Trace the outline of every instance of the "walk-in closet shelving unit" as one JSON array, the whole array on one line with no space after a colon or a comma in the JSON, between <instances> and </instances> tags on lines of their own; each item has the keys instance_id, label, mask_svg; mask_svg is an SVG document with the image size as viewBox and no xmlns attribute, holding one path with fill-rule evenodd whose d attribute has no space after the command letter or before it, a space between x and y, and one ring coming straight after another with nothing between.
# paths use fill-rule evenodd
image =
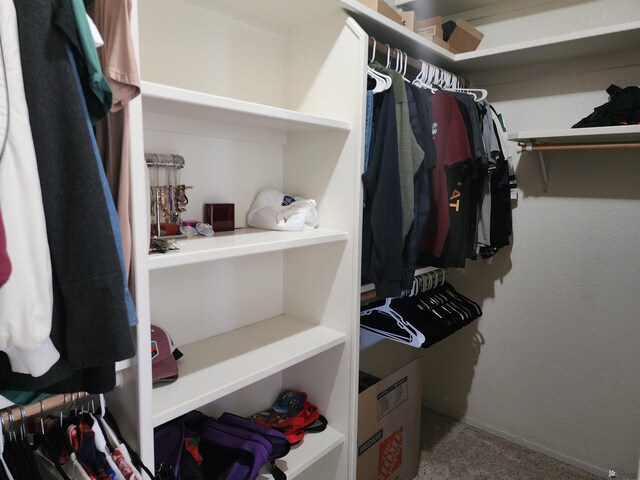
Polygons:
<instances>
[{"instance_id":1,"label":"walk-in closet shelving unit","mask_svg":"<svg viewBox=\"0 0 640 480\"><path fill-rule=\"evenodd\" d=\"M143 160L145 152L180 154L186 159L180 182L191 186L185 219L201 219L203 203L235 203L235 232L217 232L213 237L179 240L180 251L148 255L139 229L136 243L139 314L138 347L141 353L118 398L137 391L139 419L131 418L129 430L135 430L144 461L153 464L153 428L195 408L214 416L228 410L244 416L268 407L284 387L304 390L330 422L327 431L309 436L280 462L289 478L355 478L355 450L359 256L363 99L353 93L363 91L366 34L333 2L261 1L136 0L133 5L142 79L142 101L132 110L132 145L134 158ZM317 200L320 228L307 232L262 231L246 227L246 215L259 190L271 188ZM183 353L177 382L152 389L147 329L151 322L167 330ZM135 213L145 226L148 193L142 165L133 166Z\"/></svg>"}]
</instances>

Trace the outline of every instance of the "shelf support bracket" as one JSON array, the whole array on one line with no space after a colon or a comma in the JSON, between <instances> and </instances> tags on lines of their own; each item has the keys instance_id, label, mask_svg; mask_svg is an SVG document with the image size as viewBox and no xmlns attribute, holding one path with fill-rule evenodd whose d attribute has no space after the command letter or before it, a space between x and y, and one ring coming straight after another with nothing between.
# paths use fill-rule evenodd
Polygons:
<instances>
[{"instance_id":1,"label":"shelf support bracket","mask_svg":"<svg viewBox=\"0 0 640 480\"><path fill-rule=\"evenodd\" d=\"M534 149L534 144L529 142L518 142L519 152L531 152L535 151L537 154L541 177L543 185L543 191L546 192L548 191L549 182L547 169L542 150Z\"/></svg>"},{"instance_id":2,"label":"shelf support bracket","mask_svg":"<svg viewBox=\"0 0 640 480\"><path fill-rule=\"evenodd\" d=\"M538 160L540 169L540 172L543 184L543 191L546 192L548 191L549 182L547 170L546 165L542 151L537 151Z\"/></svg>"}]
</instances>

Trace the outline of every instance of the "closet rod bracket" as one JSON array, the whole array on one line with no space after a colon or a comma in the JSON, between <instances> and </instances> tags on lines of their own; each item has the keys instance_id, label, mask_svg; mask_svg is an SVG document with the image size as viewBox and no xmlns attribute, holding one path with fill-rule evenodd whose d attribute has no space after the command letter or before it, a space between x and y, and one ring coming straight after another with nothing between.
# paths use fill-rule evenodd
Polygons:
<instances>
[{"instance_id":1,"label":"closet rod bracket","mask_svg":"<svg viewBox=\"0 0 640 480\"><path fill-rule=\"evenodd\" d=\"M549 185L549 181L547 169L544 157L542 150L535 149L533 143L519 143L519 152L531 152L536 151L538 159L539 166L541 178L543 185L543 191L546 193L548 190Z\"/></svg>"}]
</instances>

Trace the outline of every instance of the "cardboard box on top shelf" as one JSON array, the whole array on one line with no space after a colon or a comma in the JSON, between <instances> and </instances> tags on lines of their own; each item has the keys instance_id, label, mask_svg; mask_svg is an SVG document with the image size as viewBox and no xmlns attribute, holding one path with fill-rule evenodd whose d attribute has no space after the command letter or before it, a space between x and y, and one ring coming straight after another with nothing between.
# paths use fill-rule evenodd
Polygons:
<instances>
[{"instance_id":1,"label":"cardboard box on top shelf","mask_svg":"<svg viewBox=\"0 0 640 480\"><path fill-rule=\"evenodd\" d=\"M461 19L456 22L455 26L447 41L453 53L461 53L475 51L479 45L484 35L467 21Z\"/></svg>"},{"instance_id":2,"label":"cardboard box on top shelf","mask_svg":"<svg viewBox=\"0 0 640 480\"><path fill-rule=\"evenodd\" d=\"M401 11L399 12L401 16L401 24L406 28L412 31L414 31L415 19L415 11L408 10L410 11Z\"/></svg>"},{"instance_id":3,"label":"cardboard box on top shelf","mask_svg":"<svg viewBox=\"0 0 640 480\"><path fill-rule=\"evenodd\" d=\"M402 24L402 18L399 12L394 8L383 0L358 0L362 3L372 9L385 16L398 24Z\"/></svg>"},{"instance_id":4,"label":"cardboard box on top shelf","mask_svg":"<svg viewBox=\"0 0 640 480\"><path fill-rule=\"evenodd\" d=\"M362 379L361 384L363 388L371 385L359 394L358 414L357 455L357 480L413 480L418 472L420 456L420 417L421 411L422 377L419 358L408 364L376 382L371 376Z\"/></svg>"},{"instance_id":5,"label":"cardboard box on top shelf","mask_svg":"<svg viewBox=\"0 0 640 480\"><path fill-rule=\"evenodd\" d=\"M431 18L422 20L416 20L414 23L414 31L422 36L422 31L429 35L432 34L441 39L443 38L442 21L441 16Z\"/></svg>"},{"instance_id":6,"label":"cardboard box on top shelf","mask_svg":"<svg viewBox=\"0 0 640 480\"><path fill-rule=\"evenodd\" d=\"M451 51L450 45L442 39L432 34L431 35L425 32L426 33L421 33L421 36L448 51Z\"/></svg>"}]
</instances>

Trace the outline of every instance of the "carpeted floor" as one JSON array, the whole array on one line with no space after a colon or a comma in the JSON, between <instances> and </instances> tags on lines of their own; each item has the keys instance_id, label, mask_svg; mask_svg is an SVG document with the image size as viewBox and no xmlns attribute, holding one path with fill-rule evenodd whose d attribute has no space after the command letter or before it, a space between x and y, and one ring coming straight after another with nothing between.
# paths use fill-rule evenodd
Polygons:
<instances>
[{"instance_id":1,"label":"carpeted floor","mask_svg":"<svg viewBox=\"0 0 640 480\"><path fill-rule=\"evenodd\" d=\"M422 409L421 439L422 449L419 474L416 480L572 480L591 480L601 478L491 434L458 422L430 410Z\"/></svg>"}]
</instances>

